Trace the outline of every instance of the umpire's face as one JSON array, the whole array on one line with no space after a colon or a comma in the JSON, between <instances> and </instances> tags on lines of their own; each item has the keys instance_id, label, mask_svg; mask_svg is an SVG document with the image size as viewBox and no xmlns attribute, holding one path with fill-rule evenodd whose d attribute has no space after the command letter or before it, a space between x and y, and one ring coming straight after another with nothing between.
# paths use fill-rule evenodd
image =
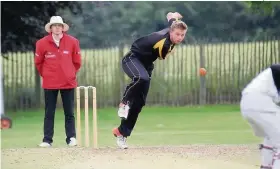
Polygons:
<instances>
[{"instance_id":1,"label":"umpire's face","mask_svg":"<svg viewBox=\"0 0 280 169\"><path fill-rule=\"evenodd\" d=\"M172 42L172 43L177 44L181 43L184 39L186 34L187 30L186 30L179 28L175 28L171 30L170 33L170 38Z\"/></svg>"},{"instance_id":2,"label":"umpire's face","mask_svg":"<svg viewBox=\"0 0 280 169\"><path fill-rule=\"evenodd\" d=\"M63 29L63 25L61 24L52 24L51 27L51 31L52 33L57 35L62 34Z\"/></svg>"}]
</instances>

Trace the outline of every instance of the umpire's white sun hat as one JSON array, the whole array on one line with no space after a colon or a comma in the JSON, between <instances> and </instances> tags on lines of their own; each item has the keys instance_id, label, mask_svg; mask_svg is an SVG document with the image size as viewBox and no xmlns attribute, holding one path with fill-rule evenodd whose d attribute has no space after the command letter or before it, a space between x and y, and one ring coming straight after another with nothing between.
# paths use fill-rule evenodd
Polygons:
<instances>
[{"instance_id":1,"label":"umpire's white sun hat","mask_svg":"<svg viewBox=\"0 0 280 169\"><path fill-rule=\"evenodd\" d=\"M68 24L64 23L62 18L59 16L53 16L50 18L50 22L45 25L45 29L49 34L51 31L51 29L50 28L52 24L62 24L63 26L63 32L65 32L69 30L69 28Z\"/></svg>"}]
</instances>

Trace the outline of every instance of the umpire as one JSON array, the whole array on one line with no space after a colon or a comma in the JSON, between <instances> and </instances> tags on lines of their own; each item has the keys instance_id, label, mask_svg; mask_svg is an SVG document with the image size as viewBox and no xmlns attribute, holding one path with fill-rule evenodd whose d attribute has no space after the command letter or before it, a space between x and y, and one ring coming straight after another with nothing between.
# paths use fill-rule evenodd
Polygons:
<instances>
[{"instance_id":1,"label":"umpire","mask_svg":"<svg viewBox=\"0 0 280 169\"><path fill-rule=\"evenodd\" d=\"M65 24L60 16L55 16L51 17L50 22L45 25L45 30L50 34L37 41L36 45L35 62L36 67L42 78L43 82L42 87L44 88L45 104L44 131L44 135L42 143L38 146L43 147L50 147L53 141L54 129L54 120L56 108L58 93L60 92L62 99L65 118L65 122L66 142L69 146L77 146L75 126L74 107L74 91L77 86L76 74L79 70L81 66L81 60L79 42L77 39L65 33L68 31L69 27L66 23Z\"/></svg>"}]
</instances>

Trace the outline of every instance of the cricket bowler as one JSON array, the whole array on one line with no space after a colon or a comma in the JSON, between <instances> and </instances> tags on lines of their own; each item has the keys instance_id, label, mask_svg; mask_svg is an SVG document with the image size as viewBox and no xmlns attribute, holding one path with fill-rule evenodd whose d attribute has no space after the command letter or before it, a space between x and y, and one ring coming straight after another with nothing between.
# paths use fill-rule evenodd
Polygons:
<instances>
[{"instance_id":1,"label":"cricket bowler","mask_svg":"<svg viewBox=\"0 0 280 169\"><path fill-rule=\"evenodd\" d=\"M260 169L280 169L280 64L274 64L264 70L255 77L245 88L242 92L242 96L240 105L241 109L242 116L248 121L251 126L253 130L255 135L264 139L262 144L260 144L261 155L262 157Z\"/></svg>"},{"instance_id":2,"label":"cricket bowler","mask_svg":"<svg viewBox=\"0 0 280 169\"><path fill-rule=\"evenodd\" d=\"M131 78L132 82L129 84L127 86L120 104L119 103L118 115L121 119L121 123L119 127L113 129L113 134L117 139L117 144L119 148L124 149L128 148L126 141L127 137L129 137L136 123L138 116L146 102L146 98L149 90L152 72L154 68L153 62L158 59L162 60L166 59L169 53L174 49L175 45L180 44L185 37L187 30L187 26L184 22L180 20L182 17L178 12L172 13L170 12L166 15L169 25L168 27L160 31L151 33L136 40L132 45L129 52L123 57L122 62L122 67L124 72Z\"/></svg>"}]
</instances>

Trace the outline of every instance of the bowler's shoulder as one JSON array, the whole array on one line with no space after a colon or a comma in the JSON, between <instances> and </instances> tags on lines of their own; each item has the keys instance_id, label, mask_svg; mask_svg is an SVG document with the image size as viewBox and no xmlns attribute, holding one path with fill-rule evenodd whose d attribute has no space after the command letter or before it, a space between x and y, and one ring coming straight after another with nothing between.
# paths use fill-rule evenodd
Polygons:
<instances>
[{"instance_id":1,"label":"bowler's shoulder","mask_svg":"<svg viewBox=\"0 0 280 169\"><path fill-rule=\"evenodd\" d=\"M149 42L154 43L156 43L161 40L167 37L168 33L169 33L169 29L168 28L158 31L152 33L146 36Z\"/></svg>"},{"instance_id":2,"label":"bowler's shoulder","mask_svg":"<svg viewBox=\"0 0 280 169\"><path fill-rule=\"evenodd\" d=\"M166 28L155 32L153 33L159 36L167 36L165 35L169 34L169 32L170 28Z\"/></svg>"}]
</instances>

